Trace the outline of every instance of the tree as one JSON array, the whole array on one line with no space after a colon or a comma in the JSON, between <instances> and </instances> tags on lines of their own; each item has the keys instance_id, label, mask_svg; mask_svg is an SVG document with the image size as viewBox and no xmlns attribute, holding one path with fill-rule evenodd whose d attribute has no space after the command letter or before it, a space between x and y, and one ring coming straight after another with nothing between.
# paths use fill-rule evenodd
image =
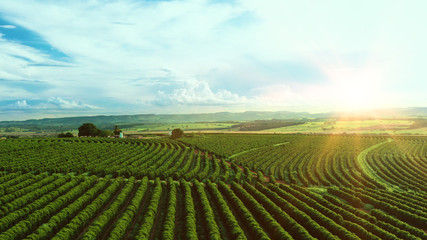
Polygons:
<instances>
[{"instance_id":1,"label":"tree","mask_svg":"<svg viewBox=\"0 0 427 240\"><path fill-rule=\"evenodd\" d=\"M119 135L121 131L122 132L121 128L120 130L118 126L119 125L115 125L114 131L114 135Z\"/></svg>"},{"instance_id":2,"label":"tree","mask_svg":"<svg viewBox=\"0 0 427 240\"><path fill-rule=\"evenodd\" d=\"M75 136L70 132L66 132L68 133L62 133L58 134L58 138L71 138Z\"/></svg>"},{"instance_id":3,"label":"tree","mask_svg":"<svg viewBox=\"0 0 427 240\"><path fill-rule=\"evenodd\" d=\"M94 124L90 123L85 123L77 129L79 130L78 136L90 136L94 137L99 135L100 131Z\"/></svg>"},{"instance_id":4,"label":"tree","mask_svg":"<svg viewBox=\"0 0 427 240\"><path fill-rule=\"evenodd\" d=\"M113 131L109 130L101 130L99 134L97 135L100 137L108 137L113 135Z\"/></svg>"},{"instance_id":5,"label":"tree","mask_svg":"<svg viewBox=\"0 0 427 240\"><path fill-rule=\"evenodd\" d=\"M172 132L171 137L169 138L174 139L181 138L184 134L183 130L182 130L179 128L175 129L173 129Z\"/></svg>"}]
</instances>

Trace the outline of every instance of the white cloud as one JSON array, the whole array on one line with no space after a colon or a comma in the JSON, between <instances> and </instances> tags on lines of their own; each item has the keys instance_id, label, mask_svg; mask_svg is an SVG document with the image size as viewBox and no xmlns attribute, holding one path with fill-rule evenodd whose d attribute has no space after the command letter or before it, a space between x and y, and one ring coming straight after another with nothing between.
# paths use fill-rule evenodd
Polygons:
<instances>
[{"instance_id":1,"label":"white cloud","mask_svg":"<svg viewBox=\"0 0 427 240\"><path fill-rule=\"evenodd\" d=\"M31 107L31 106L28 105L26 101L27 100L20 100L16 101L13 105L12 103L12 108L15 109L27 109Z\"/></svg>"},{"instance_id":2,"label":"white cloud","mask_svg":"<svg viewBox=\"0 0 427 240\"><path fill-rule=\"evenodd\" d=\"M39 50L22 44L15 41L8 41L4 36L0 36L0 67L1 65L0 74L0 79L13 80L13 81L28 80L50 80L54 76L57 80L58 72L58 67L51 67L60 65L67 66L71 66L71 64L65 63L50 59L49 56L43 53ZM19 97L24 97L23 95L19 95ZM56 70L52 69L56 68Z\"/></svg>"},{"instance_id":3,"label":"white cloud","mask_svg":"<svg viewBox=\"0 0 427 240\"><path fill-rule=\"evenodd\" d=\"M263 104L268 103L271 105L292 105L299 104L304 101L303 96L294 92L289 85L285 84L275 84L271 85L257 88L253 90L253 94L255 95L257 100L263 102Z\"/></svg>"},{"instance_id":4,"label":"white cloud","mask_svg":"<svg viewBox=\"0 0 427 240\"><path fill-rule=\"evenodd\" d=\"M5 106L0 109L21 110L37 110L41 111L48 110L83 110L100 109L99 107L83 103L80 101L72 100L68 100L58 97L52 97L48 99L40 101L32 101L35 103L30 103L26 100L18 100L11 104Z\"/></svg>"},{"instance_id":5,"label":"white cloud","mask_svg":"<svg viewBox=\"0 0 427 240\"><path fill-rule=\"evenodd\" d=\"M66 100L59 97L51 97L47 102L48 105L51 104L55 106L60 109L98 109L100 108L92 105L86 104L85 104L79 101L71 100Z\"/></svg>"},{"instance_id":6,"label":"white cloud","mask_svg":"<svg viewBox=\"0 0 427 240\"><path fill-rule=\"evenodd\" d=\"M252 0L213 4L209 1L199 0L146 2L134 0L116 1L68 1L4 0L0 5L0 15L13 25L1 25L1 29L15 26L32 31L56 49L70 57L70 64L54 60L41 50L26 46L24 42L7 40L7 35L0 35L0 78L16 81L23 80L34 80L46 82L50 88L33 95L18 87L1 87L2 93L0 100L26 99L30 106L30 100L47 99L51 96L63 96L62 100L44 101L45 106L67 109L100 106L110 109L110 105L127 106L138 103L155 103L159 105L177 105L196 106L219 105L239 107L246 110L270 104L276 108L305 105L309 109L321 101L323 105L333 104L336 100L321 92L328 88L328 81L306 89L311 83L299 83L300 79L289 78L300 73L286 73L285 62L300 62L322 72L322 63L329 63L333 68L347 64L341 60L344 53L366 53L367 59L373 61L373 68L383 67L387 81L394 78L401 82L407 72L415 77L405 79L405 86L417 86L418 103L424 101L422 90L426 88L426 83L415 79L425 79L425 73L422 68L426 36L419 33L425 20L424 8L408 4L412 18L405 18L404 11L386 1L378 1L374 4L364 1L351 4L343 4L338 1L329 1L318 3L311 1L273 1L268 4ZM82 99L86 104L67 99ZM123 107L112 111L127 111ZM309 68L302 68L301 72L308 72ZM188 82L192 78L204 80ZM147 105L144 112L152 111ZM53 65L65 65L69 67L58 67ZM299 68L292 65L286 68ZM362 12L364 19L359 18Z\"/></svg>"},{"instance_id":7,"label":"white cloud","mask_svg":"<svg viewBox=\"0 0 427 240\"><path fill-rule=\"evenodd\" d=\"M10 29L14 29L17 27L13 25L0 25L0 28Z\"/></svg>"},{"instance_id":8,"label":"white cloud","mask_svg":"<svg viewBox=\"0 0 427 240\"><path fill-rule=\"evenodd\" d=\"M9 80L32 79L42 80L51 84L52 88L39 98L58 95L66 88L68 96L89 101L102 97L111 101L133 103L143 93L145 100L153 99L158 90L156 87L174 84L165 82L172 80L182 82L179 78L166 74L161 69L172 69L173 73L186 78L202 74L213 67L223 65L226 59L231 59L230 54L235 55L232 50L234 46L227 43L224 34L219 26L228 20L242 13L244 9L226 4L208 6L206 2L200 1L146 3L130 1L112 2L105 4L97 2L75 1L71 4L47 4L42 2L26 0L25 4L8 1L0 6L0 12L4 13L6 19L38 34L55 48L70 56L72 68L67 68L29 65L27 60L37 64L48 62L49 57L37 50L21 44L3 39L0 52L1 76ZM228 92L218 92L226 97ZM115 24L122 21L129 24ZM139 79L138 86L133 79Z\"/></svg>"},{"instance_id":9,"label":"white cloud","mask_svg":"<svg viewBox=\"0 0 427 240\"><path fill-rule=\"evenodd\" d=\"M201 81L193 80L185 83L185 87L175 89L171 92L159 91L156 99L150 102L156 105L169 105L173 104L186 105L238 105L245 104L249 100L245 97L243 97L226 90L222 89L217 90L216 92L212 90L207 82Z\"/></svg>"}]
</instances>

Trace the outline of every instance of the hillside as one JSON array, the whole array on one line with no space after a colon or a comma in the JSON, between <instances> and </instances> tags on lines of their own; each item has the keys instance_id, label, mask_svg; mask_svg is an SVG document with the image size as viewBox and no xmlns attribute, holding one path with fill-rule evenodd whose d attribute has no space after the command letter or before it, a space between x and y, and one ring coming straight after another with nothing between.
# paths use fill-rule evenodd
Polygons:
<instances>
[{"instance_id":1,"label":"hillside","mask_svg":"<svg viewBox=\"0 0 427 240\"><path fill-rule=\"evenodd\" d=\"M149 114L127 115L109 115L91 116L75 117L55 118L33 119L22 121L0 121L0 128L9 127L38 127L43 129L57 127L62 127L66 129L76 128L85 122L91 122L100 127L110 127L116 124L125 125L152 123L181 123L204 122L235 121L250 121L259 120L282 119L297 119L320 118L400 118L427 117L427 108L418 108L378 109L369 111L353 112L341 112L319 113L314 114L306 112L276 111L249 111L236 113L230 112L205 113L199 114Z\"/></svg>"}]
</instances>

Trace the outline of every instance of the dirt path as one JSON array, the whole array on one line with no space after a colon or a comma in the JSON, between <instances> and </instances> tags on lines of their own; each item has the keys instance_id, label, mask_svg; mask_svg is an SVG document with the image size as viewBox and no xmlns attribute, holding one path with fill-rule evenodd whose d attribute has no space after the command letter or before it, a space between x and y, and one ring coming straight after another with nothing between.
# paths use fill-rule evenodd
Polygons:
<instances>
[{"instance_id":1,"label":"dirt path","mask_svg":"<svg viewBox=\"0 0 427 240\"><path fill-rule=\"evenodd\" d=\"M372 169L370 165L367 163L366 158L367 154L374 149L377 148L382 145L393 141L393 139L389 138L388 137L387 141L381 142L363 150L358 156L357 159L363 171L371 178L385 185L386 185L386 187L390 189L394 189L398 188L398 187L386 181L379 176L374 169Z\"/></svg>"},{"instance_id":2,"label":"dirt path","mask_svg":"<svg viewBox=\"0 0 427 240\"><path fill-rule=\"evenodd\" d=\"M246 153L252 151L265 147L267 146L260 146L262 147L258 147L247 150L234 154L229 157L229 159L233 158ZM288 142L282 142L284 143L273 144L273 146L276 146L274 147L284 145L290 143Z\"/></svg>"}]
</instances>

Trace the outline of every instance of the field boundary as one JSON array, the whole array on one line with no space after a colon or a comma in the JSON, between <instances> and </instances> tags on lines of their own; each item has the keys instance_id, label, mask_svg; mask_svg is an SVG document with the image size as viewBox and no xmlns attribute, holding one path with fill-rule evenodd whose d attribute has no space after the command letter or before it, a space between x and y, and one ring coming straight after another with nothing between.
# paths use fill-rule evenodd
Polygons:
<instances>
[{"instance_id":1,"label":"field boundary","mask_svg":"<svg viewBox=\"0 0 427 240\"><path fill-rule=\"evenodd\" d=\"M393 141L393 139L389 137L386 141L378 143L369 147L365 149L357 156L357 160L361 167L364 173L365 173L370 177L375 180L386 185L388 189L389 188L395 189L398 188L398 187L388 182L383 179L377 174L375 170L374 171L368 163L367 164L366 158L367 154L374 149L380 147L380 146Z\"/></svg>"},{"instance_id":2,"label":"field boundary","mask_svg":"<svg viewBox=\"0 0 427 240\"><path fill-rule=\"evenodd\" d=\"M250 149L237 153L234 154L227 158L231 159L233 158L249 152L265 147L269 146L271 145L266 145L264 146L258 147ZM271 146L275 146L273 147L284 145L289 143L291 142L285 142L281 143L274 144Z\"/></svg>"}]
</instances>

